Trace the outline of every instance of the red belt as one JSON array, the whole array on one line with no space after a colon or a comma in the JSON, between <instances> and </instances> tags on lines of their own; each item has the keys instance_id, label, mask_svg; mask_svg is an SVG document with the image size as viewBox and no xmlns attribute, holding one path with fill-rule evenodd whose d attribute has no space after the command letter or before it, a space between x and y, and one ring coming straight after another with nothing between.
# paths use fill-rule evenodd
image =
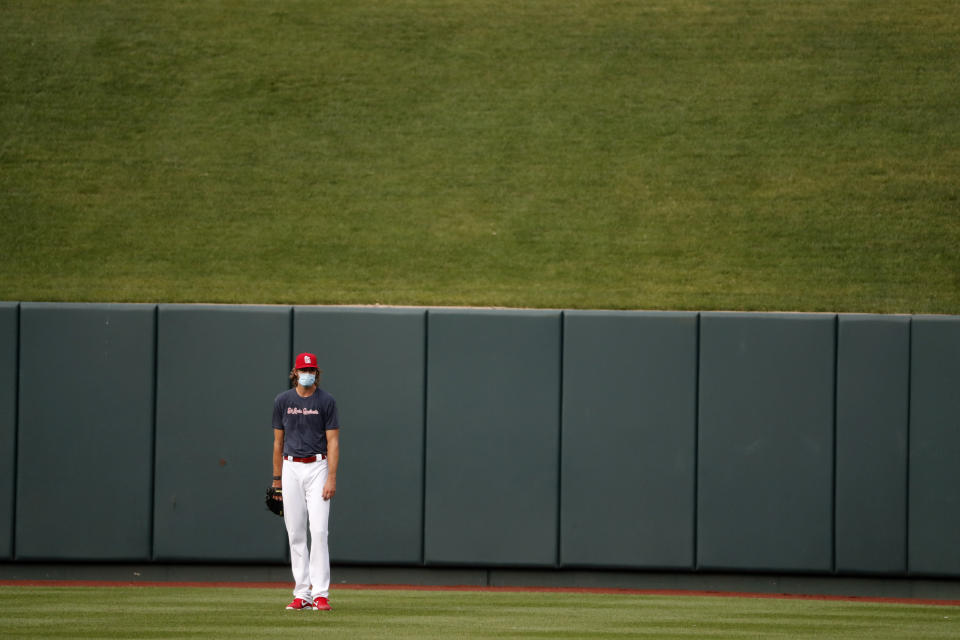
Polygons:
<instances>
[{"instance_id":1,"label":"red belt","mask_svg":"<svg viewBox=\"0 0 960 640\"><path fill-rule=\"evenodd\" d=\"M320 454L307 457L303 457L283 456L284 460L303 463L311 463L317 461L318 458L322 460L326 459L326 454Z\"/></svg>"}]
</instances>

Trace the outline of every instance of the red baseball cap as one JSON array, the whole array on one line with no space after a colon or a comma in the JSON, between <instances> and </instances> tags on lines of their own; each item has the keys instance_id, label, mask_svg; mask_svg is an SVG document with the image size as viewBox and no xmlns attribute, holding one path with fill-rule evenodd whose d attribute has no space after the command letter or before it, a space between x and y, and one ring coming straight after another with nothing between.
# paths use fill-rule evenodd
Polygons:
<instances>
[{"instance_id":1,"label":"red baseball cap","mask_svg":"<svg viewBox=\"0 0 960 640\"><path fill-rule=\"evenodd\" d=\"M316 354L310 353L301 353L296 356L295 369L304 369L311 368L318 369Z\"/></svg>"}]
</instances>

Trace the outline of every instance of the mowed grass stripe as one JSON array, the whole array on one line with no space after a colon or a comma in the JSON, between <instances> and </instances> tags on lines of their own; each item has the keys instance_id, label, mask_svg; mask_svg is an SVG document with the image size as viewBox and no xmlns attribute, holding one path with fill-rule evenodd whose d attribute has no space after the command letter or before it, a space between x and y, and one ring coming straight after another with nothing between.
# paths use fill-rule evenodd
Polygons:
<instances>
[{"instance_id":1,"label":"mowed grass stripe","mask_svg":"<svg viewBox=\"0 0 960 640\"><path fill-rule=\"evenodd\" d=\"M699 637L740 638L776 637L789 638L950 638L960 632L960 608L802 600L591 594L370 590L336 590L332 593L333 613L289 612L282 609L291 595L287 589L42 587L0 587L0 637L102 638L287 638L292 634L323 633L325 637L362 638L622 638L626 637L691 638Z\"/></svg>"}]
</instances>

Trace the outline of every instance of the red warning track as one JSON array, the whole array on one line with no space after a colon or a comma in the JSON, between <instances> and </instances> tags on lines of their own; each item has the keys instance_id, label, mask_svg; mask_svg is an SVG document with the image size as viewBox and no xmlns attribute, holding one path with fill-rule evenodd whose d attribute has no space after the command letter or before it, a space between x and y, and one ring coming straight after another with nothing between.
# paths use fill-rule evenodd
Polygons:
<instances>
[{"instance_id":1,"label":"red warning track","mask_svg":"<svg viewBox=\"0 0 960 640\"><path fill-rule=\"evenodd\" d=\"M334 589L371 590L450 591L473 592L519 592L675 596L808 600L946 606L960 606L960 600L916 598L772 593L687 590L672 590L605 588L501 586L491 587L464 585L444 586L438 585L356 584L333 585ZM89 580L0 580L0 586L91 587L146 587L245 588L275 588L289 589L291 585L286 582L221 582L123 581Z\"/></svg>"}]
</instances>

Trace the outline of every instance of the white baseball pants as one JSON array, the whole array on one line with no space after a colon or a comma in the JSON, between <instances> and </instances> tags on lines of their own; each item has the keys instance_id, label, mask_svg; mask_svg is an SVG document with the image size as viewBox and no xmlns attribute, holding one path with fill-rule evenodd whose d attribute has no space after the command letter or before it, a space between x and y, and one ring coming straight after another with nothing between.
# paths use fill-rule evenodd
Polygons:
<instances>
[{"instance_id":1,"label":"white baseball pants","mask_svg":"<svg viewBox=\"0 0 960 640\"><path fill-rule=\"evenodd\" d=\"M327 461L318 457L317 462L305 463L284 460L282 470L282 485L284 509L284 519L288 535L293 576L295 581L294 596L310 602L317 597L328 597L330 581L330 565L328 545L328 526L330 501L323 499L322 492L328 473ZM308 550L307 535L308 525L312 543Z\"/></svg>"}]
</instances>

